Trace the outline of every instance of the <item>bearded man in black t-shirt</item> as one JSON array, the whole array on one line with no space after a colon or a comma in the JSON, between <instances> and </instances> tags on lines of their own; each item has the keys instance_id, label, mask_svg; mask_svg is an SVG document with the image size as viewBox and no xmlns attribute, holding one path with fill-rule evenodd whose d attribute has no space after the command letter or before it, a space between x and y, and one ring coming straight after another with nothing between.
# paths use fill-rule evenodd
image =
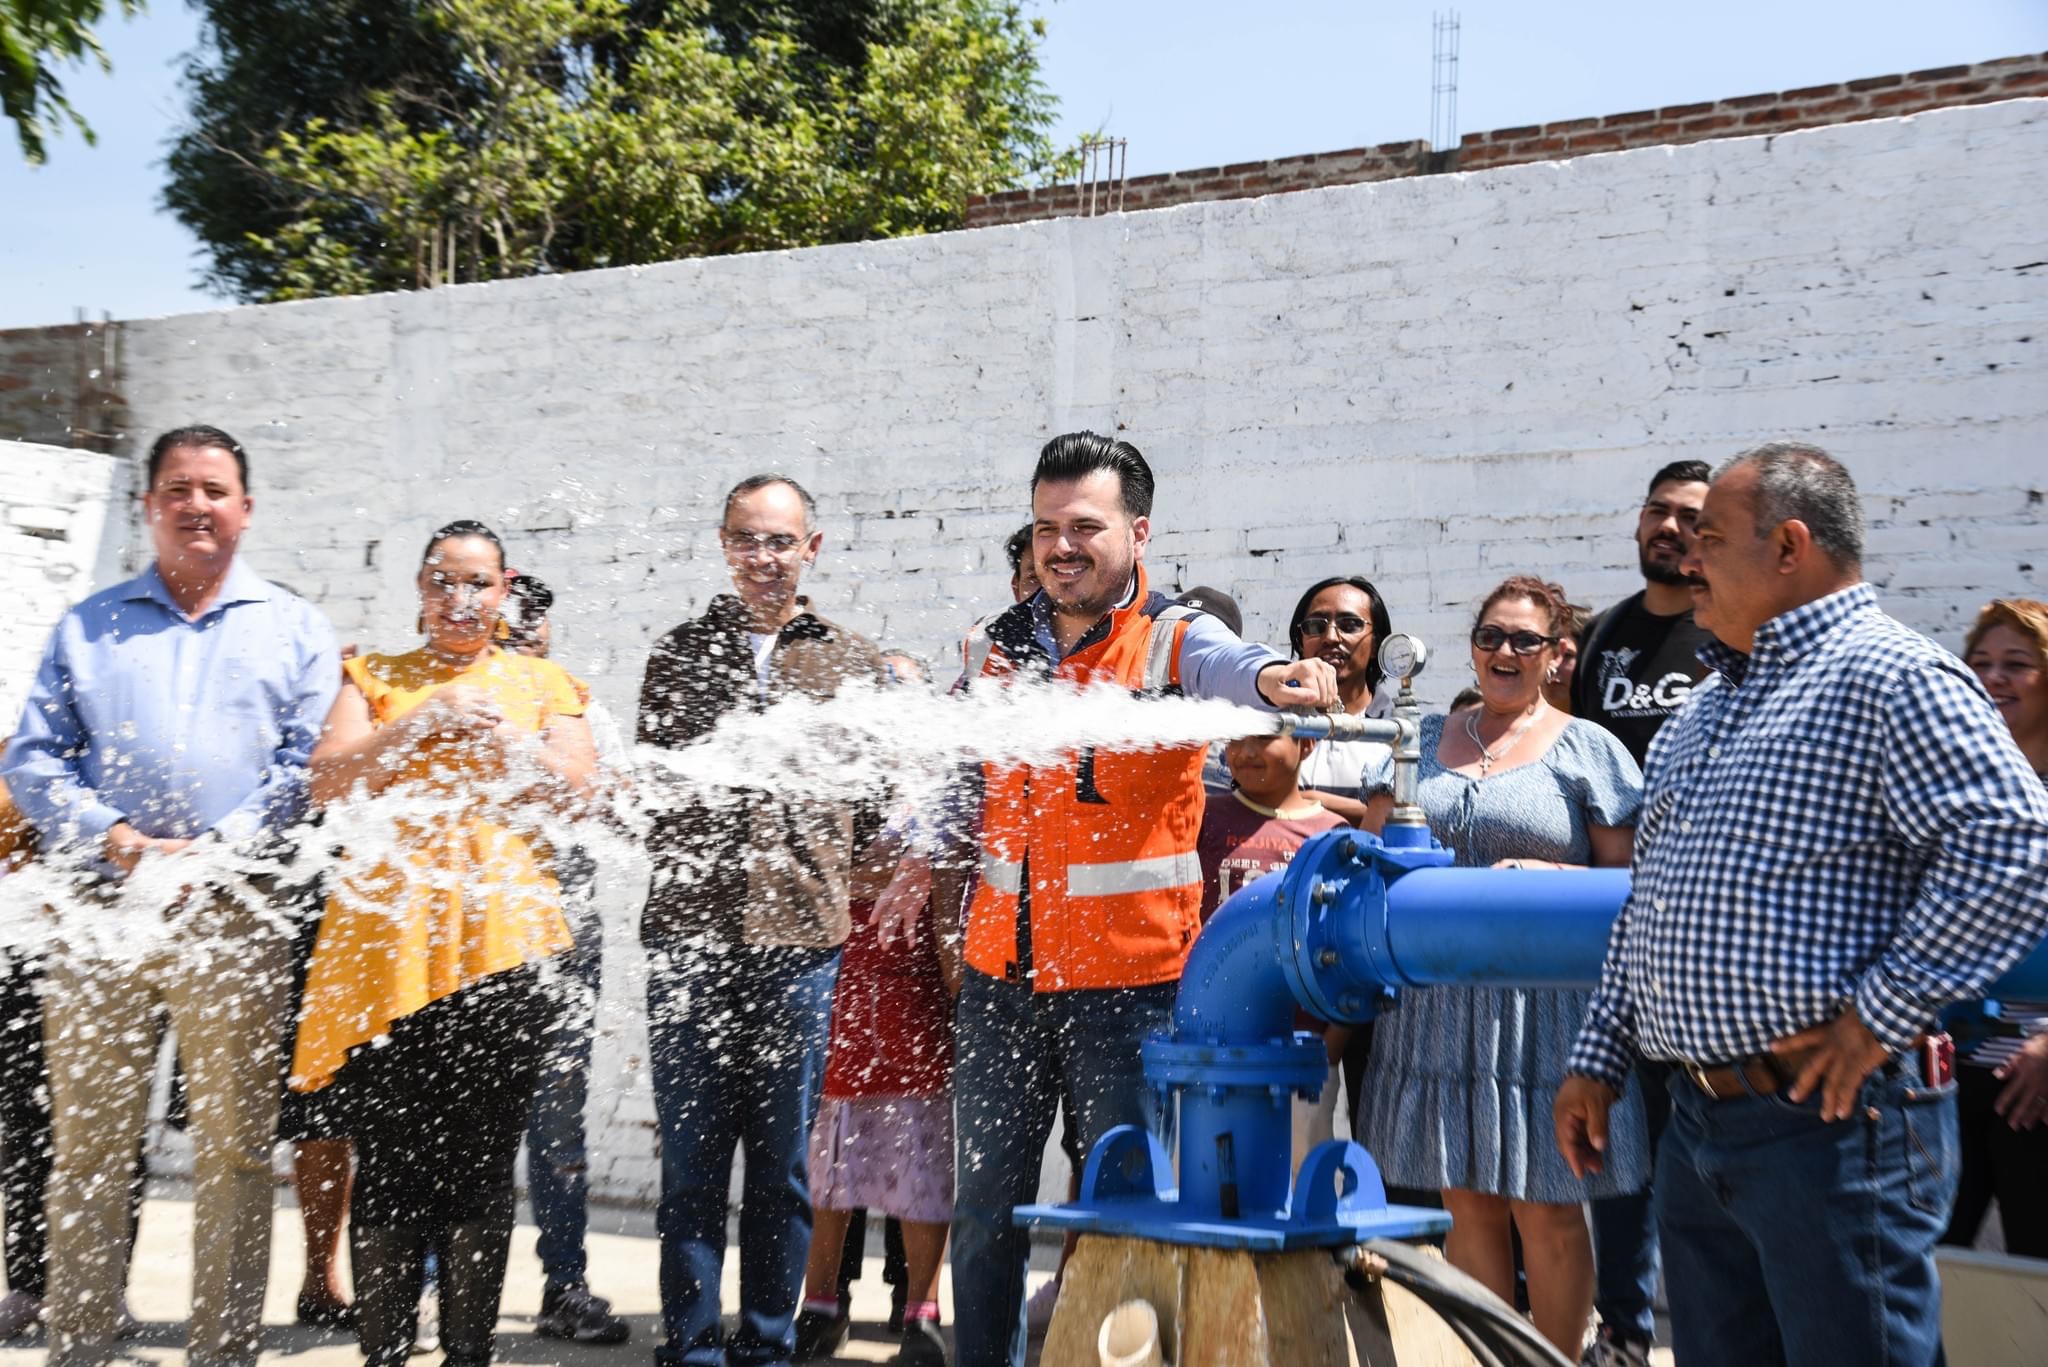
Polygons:
<instances>
[{"instance_id":1,"label":"bearded man in black t-shirt","mask_svg":"<svg viewBox=\"0 0 2048 1367\"><path fill-rule=\"evenodd\" d=\"M1710 472L1704 462L1686 461L1669 464L1655 475L1639 516L1635 536L1645 588L1594 617L1579 640L1578 664L1572 687L1572 714L1598 723L1620 739L1641 765L1660 726L1683 705L1694 684L1707 673L1695 652L1710 636L1694 623L1688 581L1678 568L1704 497Z\"/></svg>"},{"instance_id":2,"label":"bearded man in black t-shirt","mask_svg":"<svg viewBox=\"0 0 2048 1367\"><path fill-rule=\"evenodd\" d=\"M1680 569L1712 473L1703 461L1682 461L1665 465L1652 479L1634 532L1645 588L1593 618L1581 636L1572 690L1572 714L1596 722L1616 735L1641 765L1658 730L1682 705L1707 670L1695 653L1711 636L1694 623L1689 582ZM1582 1360L1591 1367L1633 1367L1647 1363L1654 1338L1654 1300L1658 1275L1658 1250L1649 1190L1642 1193L1592 1202L1599 1332ZM1638 1060L1634 1076L1643 1093L1653 1152L1669 1113L1667 1068Z\"/></svg>"}]
</instances>

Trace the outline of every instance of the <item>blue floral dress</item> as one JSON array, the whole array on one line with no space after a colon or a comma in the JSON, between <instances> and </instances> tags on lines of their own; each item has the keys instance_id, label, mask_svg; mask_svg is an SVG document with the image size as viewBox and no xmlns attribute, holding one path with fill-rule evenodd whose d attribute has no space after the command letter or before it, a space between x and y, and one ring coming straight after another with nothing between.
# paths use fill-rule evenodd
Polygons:
<instances>
[{"instance_id":1,"label":"blue floral dress","mask_svg":"<svg viewBox=\"0 0 2048 1367\"><path fill-rule=\"evenodd\" d=\"M1605 1171L1584 1181L1573 1176L1555 1145L1551 1109L1591 991L1439 987L1407 990L1377 1021L1356 1129L1391 1186L1462 1189L1533 1202L1566 1203L1638 1191L1648 1183L1648 1142L1640 1097L1633 1088L1612 1111ZM1487 867L1511 857L1586 865L1591 859L1590 827L1632 826L1641 798L1641 771L1618 739L1590 721L1572 719L1542 758L1480 779L1445 769L1436 758L1446 718L1431 715L1422 724L1419 799L1435 838L1455 852L1459 867ZM1391 789L1391 760L1365 775L1361 796Z\"/></svg>"}]
</instances>

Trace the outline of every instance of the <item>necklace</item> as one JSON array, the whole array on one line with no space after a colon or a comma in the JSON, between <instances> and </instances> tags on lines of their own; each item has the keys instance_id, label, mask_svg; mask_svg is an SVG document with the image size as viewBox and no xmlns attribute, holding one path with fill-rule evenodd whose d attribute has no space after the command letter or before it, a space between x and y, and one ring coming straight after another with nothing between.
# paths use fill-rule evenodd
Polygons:
<instances>
[{"instance_id":1,"label":"necklace","mask_svg":"<svg viewBox=\"0 0 2048 1367\"><path fill-rule=\"evenodd\" d=\"M1478 716L1483 709L1475 707L1466 712L1466 729L1479 753L1478 763L1479 777L1484 778L1495 764L1509 754L1520 739L1534 723L1541 711L1540 707L1532 709L1501 738L1496 749L1489 749L1480 736Z\"/></svg>"}]
</instances>

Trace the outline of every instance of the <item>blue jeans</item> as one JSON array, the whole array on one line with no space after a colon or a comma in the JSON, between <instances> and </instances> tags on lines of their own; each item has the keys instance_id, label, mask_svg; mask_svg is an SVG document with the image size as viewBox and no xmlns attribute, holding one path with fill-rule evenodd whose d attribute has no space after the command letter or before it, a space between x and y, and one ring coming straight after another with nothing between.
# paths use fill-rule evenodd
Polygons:
<instances>
[{"instance_id":1,"label":"blue jeans","mask_svg":"<svg viewBox=\"0 0 2048 1367\"><path fill-rule=\"evenodd\" d=\"M585 1126L596 1007L601 981L601 944L593 933L550 963L555 973L544 982L556 1005L545 1043L538 1084L527 1133L529 1197L538 1231L537 1250L550 1294L585 1285L587 1276L588 1171Z\"/></svg>"},{"instance_id":2,"label":"blue jeans","mask_svg":"<svg viewBox=\"0 0 2048 1367\"><path fill-rule=\"evenodd\" d=\"M1649 1341L1655 1333L1654 1303L1658 1284L1659 1261L1652 1189L1590 1202L1596 1277L1595 1309L1600 1323ZM1642 1095L1653 1164L1671 1111L1670 1090L1672 1071L1668 1064L1639 1058L1632 1076Z\"/></svg>"},{"instance_id":3,"label":"blue jeans","mask_svg":"<svg viewBox=\"0 0 2048 1367\"><path fill-rule=\"evenodd\" d=\"M1889 1063L1865 1083L1850 1119L1830 1124L1820 1121L1818 1092L1800 1106L1778 1096L1710 1100L1680 1073L1671 1080L1673 1111L1659 1157L1654 1190L1672 1317L1674 1358L1681 1364L1916 1367L1942 1363L1939 1285L1932 1254L1955 1194L1958 1173L1955 1087L1931 1088Z\"/></svg>"},{"instance_id":4,"label":"blue jeans","mask_svg":"<svg viewBox=\"0 0 2048 1367\"><path fill-rule=\"evenodd\" d=\"M775 946L691 946L650 953L649 1026L652 1083L661 1138L660 1287L666 1341L654 1353L657 1366L787 1364L794 1349L794 1325L812 1228L807 1176L807 1142L822 1088L831 1006L840 952ZM744 1145L745 1163L740 1224L740 1317L732 1339L721 1344L719 1293L727 1230L727 1205L735 1147Z\"/></svg>"},{"instance_id":5,"label":"blue jeans","mask_svg":"<svg viewBox=\"0 0 2048 1367\"><path fill-rule=\"evenodd\" d=\"M1063 1099L1069 1108L1084 1155L1107 1130L1123 1124L1143 1125L1171 1146L1171 1119L1143 1078L1139 1047L1148 1035L1169 1027L1177 982L1130 989L1086 990L1034 994L1028 984L999 980L969 969L957 1006L955 1079L957 1171L952 1253L956 1367L1022 1367L1026 1349L1024 1290L1030 1232L1013 1224L1012 1209L1036 1201L1042 1155Z\"/></svg>"}]
</instances>

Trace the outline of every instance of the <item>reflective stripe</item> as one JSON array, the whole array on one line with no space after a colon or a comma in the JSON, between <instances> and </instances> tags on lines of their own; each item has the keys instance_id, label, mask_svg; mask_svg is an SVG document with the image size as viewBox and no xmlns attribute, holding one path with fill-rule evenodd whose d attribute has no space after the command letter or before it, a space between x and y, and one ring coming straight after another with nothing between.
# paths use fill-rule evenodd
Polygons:
<instances>
[{"instance_id":1,"label":"reflective stripe","mask_svg":"<svg viewBox=\"0 0 2048 1367\"><path fill-rule=\"evenodd\" d=\"M1176 603L1163 609L1154 620L1140 688L1146 692L1161 692L1171 685L1175 650L1179 634L1174 628L1176 623L1192 619L1200 610Z\"/></svg>"},{"instance_id":2,"label":"reflective stripe","mask_svg":"<svg viewBox=\"0 0 2048 1367\"><path fill-rule=\"evenodd\" d=\"M1167 890L1200 883L1202 876L1199 855L1191 852L1123 862L1070 865L1067 871L1067 892L1073 897L1101 897Z\"/></svg>"},{"instance_id":3,"label":"reflective stripe","mask_svg":"<svg viewBox=\"0 0 2048 1367\"><path fill-rule=\"evenodd\" d=\"M1022 887L1022 864L999 860L985 853L981 857L980 872L981 880L985 885L1009 896L1020 896Z\"/></svg>"},{"instance_id":4,"label":"reflective stripe","mask_svg":"<svg viewBox=\"0 0 2048 1367\"><path fill-rule=\"evenodd\" d=\"M963 656L966 676L970 679L979 678L985 671L987 663L994 649L994 643L983 628L978 627L963 644Z\"/></svg>"}]
</instances>

